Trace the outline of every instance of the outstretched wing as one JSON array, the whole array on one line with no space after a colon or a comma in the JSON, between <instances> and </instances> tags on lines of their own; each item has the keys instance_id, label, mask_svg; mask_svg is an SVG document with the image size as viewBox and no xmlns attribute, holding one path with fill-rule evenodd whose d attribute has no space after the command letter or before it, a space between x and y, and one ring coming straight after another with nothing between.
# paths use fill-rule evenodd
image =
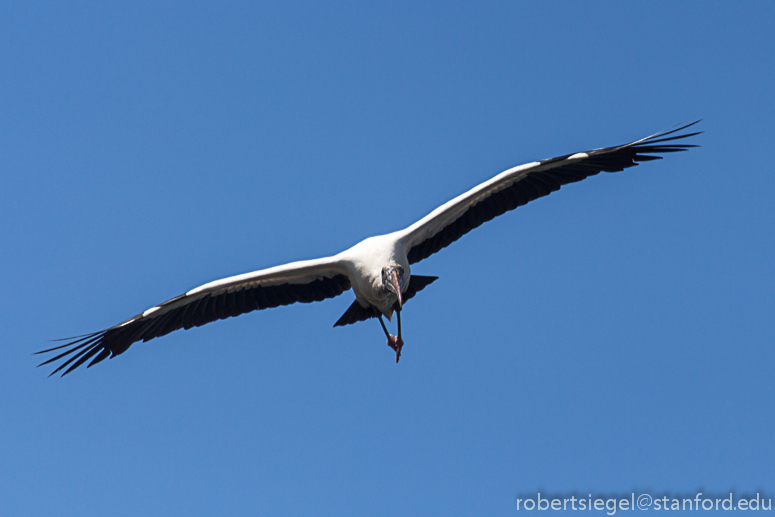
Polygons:
<instances>
[{"instance_id":1,"label":"outstretched wing","mask_svg":"<svg viewBox=\"0 0 775 517\"><path fill-rule=\"evenodd\" d=\"M350 289L351 285L344 268L334 257L308 261L301 261L211 282L149 309L117 325L101 331L68 339L66 344L38 352L40 354L65 349L56 356L44 362L39 367L60 360L64 361L50 375L65 369L63 376L90 360L89 367L107 358L121 354L137 341L147 341L167 334L176 330L201 326L214 321L240 315L248 312L301 302L308 303L334 297Z\"/></svg>"},{"instance_id":2,"label":"outstretched wing","mask_svg":"<svg viewBox=\"0 0 775 517\"><path fill-rule=\"evenodd\" d=\"M620 172L641 162L662 159L661 154L684 151L697 145L668 143L702 133L675 134L700 122L698 121L673 130L659 133L637 141L618 146L592 150L530 163L509 169L441 206L402 232L410 264L418 262L441 250L473 229L499 215L560 189L563 185L581 180L601 172Z\"/></svg>"}]
</instances>

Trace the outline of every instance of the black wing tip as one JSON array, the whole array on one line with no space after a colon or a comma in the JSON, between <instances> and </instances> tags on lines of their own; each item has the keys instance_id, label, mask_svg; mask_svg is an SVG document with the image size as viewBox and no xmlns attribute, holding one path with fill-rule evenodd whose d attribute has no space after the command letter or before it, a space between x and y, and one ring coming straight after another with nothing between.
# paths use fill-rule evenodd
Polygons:
<instances>
[{"instance_id":1,"label":"black wing tip","mask_svg":"<svg viewBox=\"0 0 775 517\"><path fill-rule=\"evenodd\" d=\"M90 339L100 334L106 333L108 329L100 331L73 337L69 338L65 338L53 340L49 342L55 342L68 341L67 343L54 347L32 353L31 355L36 355L48 353L57 350L73 345L77 344Z\"/></svg>"},{"instance_id":2,"label":"black wing tip","mask_svg":"<svg viewBox=\"0 0 775 517\"><path fill-rule=\"evenodd\" d=\"M653 156L670 153L683 152L691 149L701 147L697 144L690 144L676 141L696 136L705 133L701 131L680 134L679 132L695 125L702 121L702 119L693 122L674 129L666 130L618 148L610 149L607 151L615 151L628 148L633 150L637 153L633 159L637 162L642 162L661 158L661 156Z\"/></svg>"},{"instance_id":3,"label":"black wing tip","mask_svg":"<svg viewBox=\"0 0 775 517\"><path fill-rule=\"evenodd\" d=\"M639 149L663 142L668 142L687 138L699 135L704 133L704 131L700 131L672 136L669 136L693 126L703 121L702 118L688 124L681 125L680 123L667 129L635 141L617 146L607 147L585 151L582 152L591 155L602 155L628 148ZM659 146L661 152L679 152L702 146L695 144L667 144ZM577 153L573 153L542 160L539 163L543 165L563 161ZM661 148L675 148L672 150L665 150Z\"/></svg>"},{"instance_id":4,"label":"black wing tip","mask_svg":"<svg viewBox=\"0 0 775 517\"><path fill-rule=\"evenodd\" d=\"M703 121L703 119L699 119L687 124L682 125L681 123L676 124L672 127L658 133L648 138L656 138L668 135L682 131L699 123ZM703 132L695 133L693 134L698 134Z\"/></svg>"},{"instance_id":5,"label":"black wing tip","mask_svg":"<svg viewBox=\"0 0 775 517\"><path fill-rule=\"evenodd\" d=\"M634 142L633 145L635 146L675 140L687 138L698 135L703 134L705 131L696 131L689 133L676 135L669 138L663 138L678 133L696 125L703 121L703 119L699 119L695 121L684 125L678 124L666 130L657 133L638 141Z\"/></svg>"},{"instance_id":6,"label":"black wing tip","mask_svg":"<svg viewBox=\"0 0 775 517\"><path fill-rule=\"evenodd\" d=\"M672 129L669 131L673 132L677 132L686 129L695 125L703 121L702 117L701 119L698 119L693 122L689 123L677 128L678 129ZM680 122L679 124L676 124L676 126L680 126Z\"/></svg>"},{"instance_id":7,"label":"black wing tip","mask_svg":"<svg viewBox=\"0 0 775 517\"><path fill-rule=\"evenodd\" d=\"M61 359L65 361L47 376L50 377L67 367L70 366L61 376L62 377L83 364L88 359L98 352L103 352L97 357L101 357L106 350L103 344L103 340L109 329L104 330L71 338L71 341L59 346L36 352L30 355L38 355L52 352L66 348L63 352L37 365L36 368L50 364ZM93 360L92 364L96 364Z\"/></svg>"}]
</instances>

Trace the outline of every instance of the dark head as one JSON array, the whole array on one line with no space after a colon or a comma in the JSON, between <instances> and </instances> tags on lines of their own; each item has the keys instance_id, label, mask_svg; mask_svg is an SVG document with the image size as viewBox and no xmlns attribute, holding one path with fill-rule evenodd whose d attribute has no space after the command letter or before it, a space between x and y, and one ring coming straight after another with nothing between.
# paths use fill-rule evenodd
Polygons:
<instances>
[{"instance_id":1,"label":"dark head","mask_svg":"<svg viewBox=\"0 0 775 517\"><path fill-rule=\"evenodd\" d=\"M403 299L402 291L403 285L404 270L402 266L394 263L383 267L382 272L382 281L383 285L387 290L396 294L398 298L399 307L402 307Z\"/></svg>"}]
</instances>

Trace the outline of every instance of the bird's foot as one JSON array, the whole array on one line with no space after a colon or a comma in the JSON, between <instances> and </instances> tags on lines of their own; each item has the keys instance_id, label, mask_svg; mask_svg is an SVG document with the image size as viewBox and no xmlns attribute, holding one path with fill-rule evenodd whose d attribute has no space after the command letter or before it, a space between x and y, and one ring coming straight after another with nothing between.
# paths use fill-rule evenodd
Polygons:
<instances>
[{"instance_id":1,"label":"bird's foot","mask_svg":"<svg viewBox=\"0 0 775 517\"><path fill-rule=\"evenodd\" d=\"M397 337L392 335L388 335L387 345L396 352L396 361L398 364L401 354L402 348L404 344L403 339L399 336Z\"/></svg>"}]
</instances>

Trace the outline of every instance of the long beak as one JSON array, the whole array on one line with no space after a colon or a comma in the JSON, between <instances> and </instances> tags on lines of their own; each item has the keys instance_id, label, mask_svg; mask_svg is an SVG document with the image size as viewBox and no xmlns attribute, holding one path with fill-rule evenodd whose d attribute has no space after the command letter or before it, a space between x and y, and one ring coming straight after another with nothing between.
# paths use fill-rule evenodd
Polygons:
<instances>
[{"instance_id":1,"label":"long beak","mask_svg":"<svg viewBox=\"0 0 775 517\"><path fill-rule=\"evenodd\" d=\"M398 298L399 307L402 308L403 301L402 286L403 282L403 278L399 275L397 271L393 270L389 274L389 280L393 289L396 293Z\"/></svg>"}]
</instances>

